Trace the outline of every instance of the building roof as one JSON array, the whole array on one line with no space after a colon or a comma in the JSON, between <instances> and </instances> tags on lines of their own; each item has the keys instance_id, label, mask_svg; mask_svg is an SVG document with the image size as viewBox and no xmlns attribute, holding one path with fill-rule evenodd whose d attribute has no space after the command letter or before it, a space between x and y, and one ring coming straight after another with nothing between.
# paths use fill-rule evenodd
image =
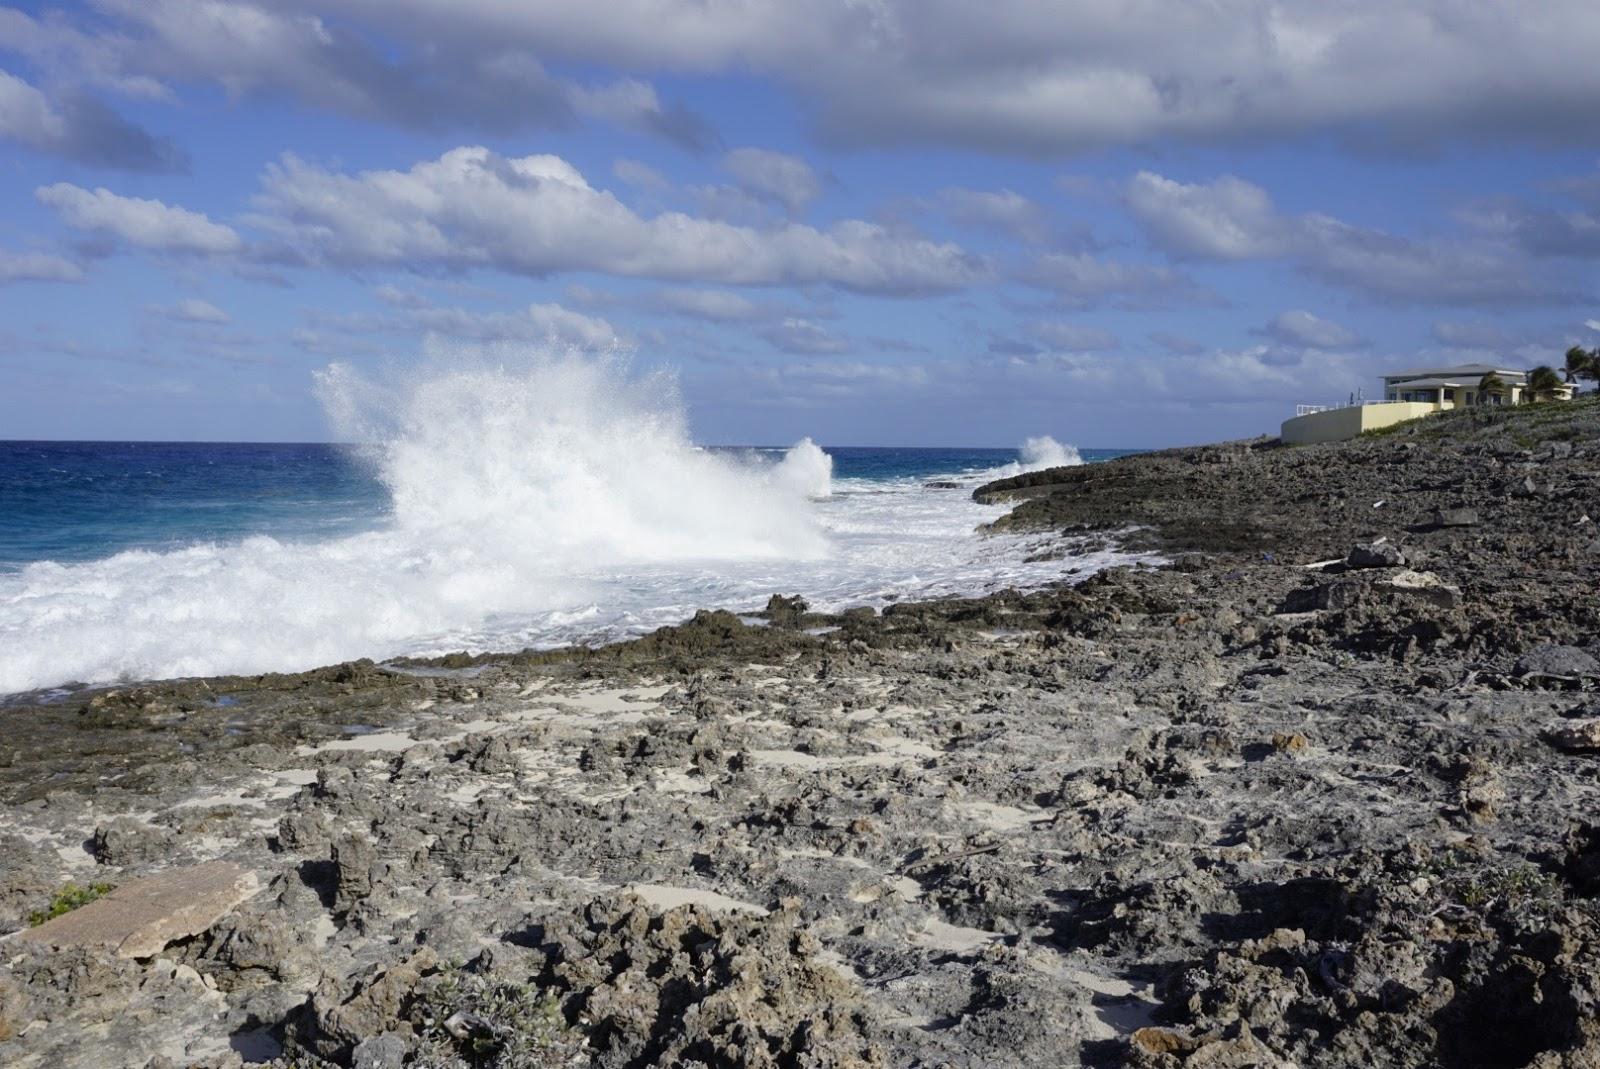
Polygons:
<instances>
[{"instance_id":1,"label":"building roof","mask_svg":"<svg viewBox=\"0 0 1600 1069\"><path fill-rule=\"evenodd\" d=\"M1382 377L1387 381L1397 379L1456 378L1476 380L1491 372L1495 373L1507 380L1522 381L1526 375L1526 371L1481 363L1473 363L1462 365L1418 368L1387 373Z\"/></svg>"},{"instance_id":2,"label":"building roof","mask_svg":"<svg viewBox=\"0 0 1600 1069\"><path fill-rule=\"evenodd\" d=\"M1463 380L1449 379L1436 377L1394 382L1388 383L1389 389L1463 388L1467 383Z\"/></svg>"}]
</instances>

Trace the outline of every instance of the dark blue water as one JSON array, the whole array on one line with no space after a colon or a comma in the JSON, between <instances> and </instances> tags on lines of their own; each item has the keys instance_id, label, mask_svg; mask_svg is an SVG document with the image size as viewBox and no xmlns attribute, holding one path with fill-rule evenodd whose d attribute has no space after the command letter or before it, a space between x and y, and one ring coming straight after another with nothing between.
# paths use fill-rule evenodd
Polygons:
<instances>
[{"instance_id":1,"label":"dark blue water","mask_svg":"<svg viewBox=\"0 0 1600 1069\"><path fill-rule=\"evenodd\" d=\"M381 527L389 518L389 495L356 448L320 444L111 443L107 442L0 442L0 572L13 572L34 561L76 562L100 559L127 549L169 550L200 542L231 542L259 534L295 541L317 541ZM1013 449L829 447L836 479L891 481L983 472L1019 459ZM1130 450L1082 450L1085 461L1104 460Z\"/></svg>"}]
</instances>

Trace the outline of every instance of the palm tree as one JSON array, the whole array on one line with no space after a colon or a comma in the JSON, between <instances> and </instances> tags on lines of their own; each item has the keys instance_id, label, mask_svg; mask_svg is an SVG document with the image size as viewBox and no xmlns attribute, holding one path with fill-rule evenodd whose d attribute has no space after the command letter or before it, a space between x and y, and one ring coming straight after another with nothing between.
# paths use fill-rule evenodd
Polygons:
<instances>
[{"instance_id":1,"label":"palm tree","mask_svg":"<svg viewBox=\"0 0 1600 1069\"><path fill-rule=\"evenodd\" d=\"M1482 405L1498 404L1500 396L1505 392L1505 383L1493 370L1482 376L1477 386L1477 404Z\"/></svg>"},{"instance_id":2,"label":"palm tree","mask_svg":"<svg viewBox=\"0 0 1600 1069\"><path fill-rule=\"evenodd\" d=\"M1542 401L1552 399L1560 392L1563 385L1560 375L1547 365L1542 365L1532 369L1527 376L1527 391L1534 400Z\"/></svg>"},{"instance_id":3,"label":"palm tree","mask_svg":"<svg viewBox=\"0 0 1600 1069\"><path fill-rule=\"evenodd\" d=\"M1572 346L1566 351L1564 369L1566 384L1575 384L1580 377L1590 377L1595 374L1596 354L1579 346Z\"/></svg>"}]
</instances>

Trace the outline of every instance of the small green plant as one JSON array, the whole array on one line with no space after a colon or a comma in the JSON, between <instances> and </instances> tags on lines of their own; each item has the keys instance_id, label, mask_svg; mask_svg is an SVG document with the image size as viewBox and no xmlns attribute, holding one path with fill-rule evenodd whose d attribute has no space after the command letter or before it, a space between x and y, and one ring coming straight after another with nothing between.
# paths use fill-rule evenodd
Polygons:
<instances>
[{"instance_id":1,"label":"small green plant","mask_svg":"<svg viewBox=\"0 0 1600 1069\"><path fill-rule=\"evenodd\" d=\"M68 881L53 896L47 908L30 913L28 919L30 927L36 927L50 920L79 908L109 893L114 889L114 885L107 883L94 883L83 887Z\"/></svg>"},{"instance_id":2,"label":"small green plant","mask_svg":"<svg viewBox=\"0 0 1600 1069\"><path fill-rule=\"evenodd\" d=\"M565 1022L557 995L525 983L518 983L453 968L433 979L420 994L410 1013L422 1041L419 1064L429 1066L466 1066L475 1069L550 1069L573 1064L586 1048L584 1036Z\"/></svg>"}]
</instances>

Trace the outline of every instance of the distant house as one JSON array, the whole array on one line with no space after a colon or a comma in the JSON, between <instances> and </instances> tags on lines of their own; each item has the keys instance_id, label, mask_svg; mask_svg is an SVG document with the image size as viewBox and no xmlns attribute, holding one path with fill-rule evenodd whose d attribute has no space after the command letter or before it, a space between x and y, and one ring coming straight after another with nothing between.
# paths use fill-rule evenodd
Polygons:
<instances>
[{"instance_id":1,"label":"distant house","mask_svg":"<svg viewBox=\"0 0 1600 1069\"><path fill-rule=\"evenodd\" d=\"M1527 371L1480 363L1476 364L1413 368L1383 375L1384 395L1382 400L1353 401L1342 405L1297 405L1296 416L1282 424L1281 439L1290 445L1346 440L1372 430L1454 408L1484 405L1515 405L1527 400ZM1551 397L1556 400L1571 400L1575 388L1571 383L1554 386ZM1479 390L1482 379L1491 373L1501 382L1497 388L1486 393Z\"/></svg>"},{"instance_id":2,"label":"distant house","mask_svg":"<svg viewBox=\"0 0 1600 1069\"><path fill-rule=\"evenodd\" d=\"M1439 410L1482 404L1517 404L1523 402L1527 386L1527 372L1488 364L1471 364L1421 368L1394 372L1383 376L1386 401L1430 404ZM1492 373L1502 382L1501 388L1489 394L1481 394L1478 389L1481 379ZM1559 400L1571 400L1574 386L1563 383L1554 396Z\"/></svg>"}]
</instances>

